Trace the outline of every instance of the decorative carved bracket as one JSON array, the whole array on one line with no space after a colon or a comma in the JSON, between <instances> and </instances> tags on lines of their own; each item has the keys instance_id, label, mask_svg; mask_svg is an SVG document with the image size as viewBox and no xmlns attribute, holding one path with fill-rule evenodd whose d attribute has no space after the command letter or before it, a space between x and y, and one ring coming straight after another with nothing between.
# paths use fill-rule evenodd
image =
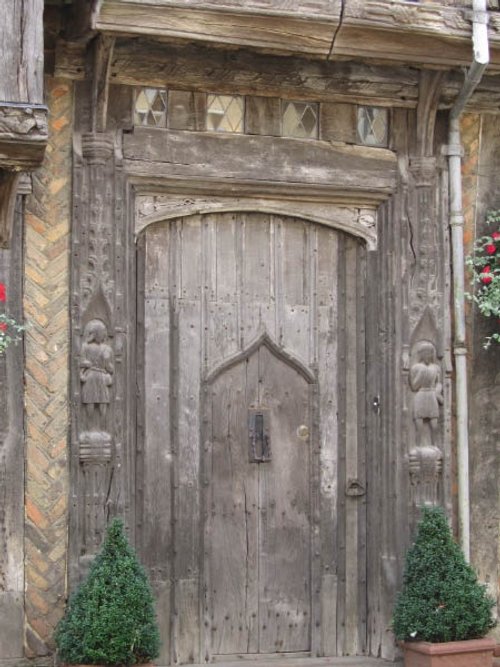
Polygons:
<instances>
[{"instance_id":1,"label":"decorative carved bracket","mask_svg":"<svg viewBox=\"0 0 500 667\"><path fill-rule=\"evenodd\" d=\"M48 110L45 105L22 103L9 103L1 102L0 107L0 168L15 170L31 170L38 167L42 162L48 138L48 129L47 120Z\"/></svg>"},{"instance_id":2,"label":"decorative carved bracket","mask_svg":"<svg viewBox=\"0 0 500 667\"><path fill-rule=\"evenodd\" d=\"M19 172L0 170L0 247L4 248L8 247L12 228L14 213L14 209L18 183L20 176Z\"/></svg>"},{"instance_id":3,"label":"decorative carved bracket","mask_svg":"<svg viewBox=\"0 0 500 667\"><path fill-rule=\"evenodd\" d=\"M99 34L92 43L93 72L92 83L92 132L104 132L106 128L106 121L108 100L109 80L110 69L115 40L115 38L107 35Z\"/></svg>"},{"instance_id":4,"label":"decorative carved bracket","mask_svg":"<svg viewBox=\"0 0 500 667\"><path fill-rule=\"evenodd\" d=\"M48 138L47 119L47 107L43 105L31 105L27 103L2 103L0 105L0 247L7 247L10 241L13 219L14 204L16 198L20 172L29 171L39 166L42 162Z\"/></svg>"}]
</instances>

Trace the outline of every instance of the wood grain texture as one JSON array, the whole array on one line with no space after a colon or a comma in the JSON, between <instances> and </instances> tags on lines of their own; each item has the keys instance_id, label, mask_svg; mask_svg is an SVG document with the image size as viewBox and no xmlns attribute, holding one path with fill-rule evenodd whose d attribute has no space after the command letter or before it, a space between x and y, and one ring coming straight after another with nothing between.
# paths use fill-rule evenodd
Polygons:
<instances>
[{"instance_id":1,"label":"wood grain texture","mask_svg":"<svg viewBox=\"0 0 500 667\"><path fill-rule=\"evenodd\" d=\"M181 662L255 653L333 654L363 645L364 624L358 625L351 610L360 608L364 588L363 557L364 524L358 513L359 499L352 499L357 533L350 535L348 563L339 531L344 524L337 488L346 489L346 467L338 463L337 443L345 442L347 432L359 434L357 459L350 452L349 474L360 475L364 449L361 415L365 398L342 403L337 387L349 386L352 394L364 389L363 351L353 330L364 327L356 296L365 275L357 276L357 259L339 265L341 232L281 215L235 211L189 216L146 226L138 246L140 279L139 298L140 391L139 442L150 443L139 449L138 490L152 482L152 491L141 490L143 523L160 494L165 516L173 497L172 552L160 545L161 534L150 532L152 553L146 557L156 577L162 573L164 595L172 594L171 619L167 598L163 596L160 616L163 636L172 628L171 660ZM256 463L249 458L248 409L259 410L259 406L270 414L270 462ZM350 275L350 317L345 319L344 342L349 336L354 376L341 382L339 374L348 370L339 359L343 348L337 344L339 303L345 312L345 293L339 292L338 275ZM350 609L351 618L337 643L336 617L343 607ZM168 492L168 441L172 442L173 485ZM348 584L338 587L339 561L350 574ZM170 376L169 406L166 401L165 373ZM349 249L357 257L359 243L351 239ZM170 305L170 315L160 307L165 298ZM344 602L336 597L340 588Z\"/></svg>"},{"instance_id":2,"label":"wood grain texture","mask_svg":"<svg viewBox=\"0 0 500 667\"><path fill-rule=\"evenodd\" d=\"M3 61L2 76L0 82L0 100L8 102L29 102L37 104L43 104L43 0L9 0L9 10L3 12L2 21L0 27L0 43L2 47Z\"/></svg>"},{"instance_id":3,"label":"wood grain texture","mask_svg":"<svg viewBox=\"0 0 500 667\"><path fill-rule=\"evenodd\" d=\"M117 37L111 71L111 80L117 83L162 86L188 90L253 95L315 101L356 101L374 104L394 104L405 106L416 106L418 77L414 71L404 67L383 67L373 64L313 61L293 56L285 58L271 55L264 55L249 51L239 50L236 58L235 53L200 46L182 47L139 39L131 40L121 37ZM61 49L57 67L72 77L81 75L78 71L78 58L72 51Z\"/></svg>"},{"instance_id":4,"label":"wood grain texture","mask_svg":"<svg viewBox=\"0 0 500 667\"><path fill-rule=\"evenodd\" d=\"M354 146L334 146L306 140L290 140L273 137L226 135L211 133L196 134L184 132L142 128L135 128L133 134L126 134L123 139L123 152L126 168L130 175L154 180L166 177L189 180L225 180L229 183L254 182L266 186L270 184L305 185L327 188L330 192L345 195L348 191L353 201L376 201L386 198L391 191L395 172L395 155L388 150ZM265 155L265 172L260 168Z\"/></svg>"},{"instance_id":5,"label":"wood grain texture","mask_svg":"<svg viewBox=\"0 0 500 667\"><path fill-rule=\"evenodd\" d=\"M429 3L422 4L399 3L394 6L378 0L366 2L351 0L345 3L333 2L328 6L320 5L304 8L302 2L294 13L289 5L265 3L251 3L243 7L234 3L216 3L198 2L182 3L163 0L105 0L97 12L96 27L100 30L133 34L145 34L180 40L193 40L249 47L282 53L301 53L323 58L350 55L392 62L421 63L437 62L444 65L466 65L469 59L470 23L463 15L463 8ZM494 41L497 37L498 26L490 32Z\"/></svg>"},{"instance_id":6,"label":"wood grain texture","mask_svg":"<svg viewBox=\"0 0 500 667\"><path fill-rule=\"evenodd\" d=\"M228 44L243 45L286 53L292 50L324 57L328 54L340 11L340 2L333 5L335 13L330 12L325 16L318 15L311 17L309 13L285 12L278 11L266 14L259 11L250 12L246 6L244 11L217 11L211 8L191 7L179 7L174 4L105 0L100 7L95 24L96 28L102 31L135 34L145 34L165 37L201 40L205 42L222 42Z\"/></svg>"}]
</instances>

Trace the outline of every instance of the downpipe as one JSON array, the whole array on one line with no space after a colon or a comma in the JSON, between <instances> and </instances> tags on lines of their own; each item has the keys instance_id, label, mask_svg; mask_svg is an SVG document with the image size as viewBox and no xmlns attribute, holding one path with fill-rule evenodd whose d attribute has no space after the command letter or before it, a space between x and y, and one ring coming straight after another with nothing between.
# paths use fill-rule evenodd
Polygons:
<instances>
[{"instance_id":1,"label":"downpipe","mask_svg":"<svg viewBox=\"0 0 500 667\"><path fill-rule=\"evenodd\" d=\"M449 167L449 222L451 229L453 284L454 340L453 350L455 365L456 414L458 486L458 514L460 543L466 559L470 561L470 516L469 471L468 409L466 328L465 323L465 299L464 244L463 239L464 221L462 199L462 183L461 164L463 151L461 143L460 126L460 117L471 95L480 81L489 61L489 57L487 0L473 0L473 25L472 29L473 51L473 60L468 70L461 90L456 99L449 116L449 130L447 152Z\"/></svg>"}]
</instances>

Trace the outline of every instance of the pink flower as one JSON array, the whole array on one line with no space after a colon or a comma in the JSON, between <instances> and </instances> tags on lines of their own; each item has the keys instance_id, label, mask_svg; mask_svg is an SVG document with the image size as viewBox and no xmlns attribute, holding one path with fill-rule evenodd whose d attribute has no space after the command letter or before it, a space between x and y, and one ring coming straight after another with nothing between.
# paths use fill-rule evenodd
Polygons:
<instances>
[{"instance_id":1,"label":"pink flower","mask_svg":"<svg viewBox=\"0 0 500 667\"><path fill-rule=\"evenodd\" d=\"M0 331L2 332L6 332L7 330L7 324L4 322L0 322Z\"/></svg>"},{"instance_id":2,"label":"pink flower","mask_svg":"<svg viewBox=\"0 0 500 667\"><path fill-rule=\"evenodd\" d=\"M491 283L493 279L491 275L489 275L491 271L490 265L486 265L482 270L480 277L481 282L485 285L487 285Z\"/></svg>"},{"instance_id":3,"label":"pink flower","mask_svg":"<svg viewBox=\"0 0 500 667\"><path fill-rule=\"evenodd\" d=\"M494 255L496 252L496 245L494 244L486 244L484 248L486 254L490 255Z\"/></svg>"}]
</instances>

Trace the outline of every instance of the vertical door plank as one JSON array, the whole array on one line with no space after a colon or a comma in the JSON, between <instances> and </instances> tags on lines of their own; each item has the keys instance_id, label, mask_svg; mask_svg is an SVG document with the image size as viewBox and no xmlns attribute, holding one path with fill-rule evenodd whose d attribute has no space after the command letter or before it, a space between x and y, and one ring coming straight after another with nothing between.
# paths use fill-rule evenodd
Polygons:
<instances>
[{"instance_id":1,"label":"vertical door plank","mask_svg":"<svg viewBox=\"0 0 500 667\"><path fill-rule=\"evenodd\" d=\"M207 337L208 353L208 368L213 368L219 364L226 358L237 352L238 348L238 315L239 311L237 303L238 296L237 269L237 228L238 222L236 214L230 213L214 216L216 243L214 250L215 260L216 292L208 307L208 333Z\"/></svg>"},{"instance_id":2,"label":"vertical door plank","mask_svg":"<svg viewBox=\"0 0 500 667\"><path fill-rule=\"evenodd\" d=\"M254 213L252 214L241 214L241 229L242 239L239 259L242 263L241 284L241 327L242 341L244 346L256 338L264 328L274 337L275 323L274 282L273 278L274 266L274 235L271 230L270 216L266 214Z\"/></svg>"},{"instance_id":3,"label":"vertical door plank","mask_svg":"<svg viewBox=\"0 0 500 667\"><path fill-rule=\"evenodd\" d=\"M282 342L284 346L298 357L306 361L310 359L310 345L311 341L309 292L310 264L310 259L308 239L305 222L287 218L281 223L281 237L282 285L283 301Z\"/></svg>"},{"instance_id":4,"label":"vertical door plank","mask_svg":"<svg viewBox=\"0 0 500 667\"><path fill-rule=\"evenodd\" d=\"M345 655L346 611L345 605L346 597L346 480L345 470L346 460L346 411L347 395L346 372L347 365L346 356L348 333L346 323L346 236L342 234L338 236L338 259L337 270L338 292L337 323L336 322L337 338L337 399L338 413L337 452L337 522L336 541L334 545L337 563L337 655Z\"/></svg>"},{"instance_id":5,"label":"vertical door plank","mask_svg":"<svg viewBox=\"0 0 500 667\"><path fill-rule=\"evenodd\" d=\"M357 456L357 477L363 489L367 490L366 475L366 454L367 422L366 408L367 404L366 389L366 323L365 319L366 305L366 248L357 243L357 268L356 272L357 284L356 289L357 311L356 315L357 400L358 443ZM366 513L367 493L356 498L357 510L358 536L357 610L358 626L357 630L358 636L357 654L365 654L367 641L367 601L366 586L367 580Z\"/></svg>"},{"instance_id":6,"label":"vertical door plank","mask_svg":"<svg viewBox=\"0 0 500 667\"><path fill-rule=\"evenodd\" d=\"M171 582L172 572L172 530L171 478L172 455L170 439L170 318L168 293L169 277L169 247L170 225L157 225L147 229L145 235L143 268L144 272L143 334L143 351L139 356L144 358L143 383L142 391L144 412L143 441L138 443L138 500L143 508L140 517L141 539L140 544L142 559L150 573L157 603L157 610L162 642L161 660L167 664L170 660Z\"/></svg>"},{"instance_id":7,"label":"vertical door plank","mask_svg":"<svg viewBox=\"0 0 500 667\"><path fill-rule=\"evenodd\" d=\"M318 377L320 389L319 404L320 478L320 508L322 581L321 590L321 654L327 656L336 655L337 651L337 514L338 492L337 484L338 462L338 421L337 378L338 367L337 363L338 281L338 232L322 227L317 229L317 286L316 290L318 326Z\"/></svg>"},{"instance_id":8,"label":"vertical door plank","mask_svg":"<svg viewBox=\"0 0 500 667\"><path fill-rule=\"evenodd\" d=\"M211 387L212 414L211 469L206 473L210 476L209 535L211 556L210 561L210 583L212 652L217 655L252 652L258 650L256 641L257 587L256 575L257 569L257 467L249 463L248 453L247 400L253 401L252 388L246 387L247 363L243 361L220 376Z\"/></svg>"},{"instance_id":9,"label":"vertical door plank","mask_svg":"<svg viewBox=\"0 0 500 667\"><path fill-rule=\"evenodd\" d=\"M196 300L200 299L200 293L202 266L201 221L201 216L191 216L180 221L180 242L181 244L179 257L180 261L180 299Z\"/></svg>"},{"instance_id":10,"label":"vertical door plank","mask_svg":"<svg viewBox=\"0 0 500 667\"><path fill-rule=\"evenodd\" d=\"M358 478L358 411L357 338L357 264L357 242L351 238L347 238L345 248L346 284L346 328L347 332L346 343L346 451L345 474L346 494L349 493L350 483ZM356 655L359 649L358 634L358 575L358 542L359 538L358 509L359 497L346 495L346 534L345 538L346 576L345 603L345 639L344 652L348 655Z\"/></svg>"},{"instance_id":11,"label":"vertical door plank","mask_svg":"<svg viewBox=\"0 0 500 667\"><path fill-rule=\"evenodd\" d=\"M175 486L174 518L175 550L175 584L174 643L175 661L182 663L198 662L200 658L199 552L200 544L200 499L199 495L200 431L200 386L203 342L201 337L202 305L201 297L202 287L201 283L203 266L200 215L183 220L180 224L180 234L177 238L177 256L176 263L178 274L173 282L172 289L177 292L175 285L180 283L180 298L175 305L175 319L173 323L175 395L175 426L174 430Z\"/></svg>"},{"instance_id":12,"label":"vertical door plank","mask_svg":"<svg viewBox=\"0 0 500 667\"><path fill-rule=\"evenodd\" d=\"M260 402L270 409L270 443L272 455L271 461L259 464L260 528L259 578L260 596L259 609L260 641L260 652L285 652L310 650L311 589L310 514L310 438L306 435L311 433L310 385L297 371L275 357L264 345L259 350L259 382L261 395Z\"/></svg>"},{"instance_id":13,"label":"vertical door plank","mask_svg":"<svg viewBox=\"0 0 500 667\"><path fill-rule=\"evenodd\" d=\"M231 303L235 301L237 290L237 253L236 228L239 223L236 212L217 215L216 232L216 275L217 287L216 298L218 303L224 302Z\"/></svg>"}]
</instances>

